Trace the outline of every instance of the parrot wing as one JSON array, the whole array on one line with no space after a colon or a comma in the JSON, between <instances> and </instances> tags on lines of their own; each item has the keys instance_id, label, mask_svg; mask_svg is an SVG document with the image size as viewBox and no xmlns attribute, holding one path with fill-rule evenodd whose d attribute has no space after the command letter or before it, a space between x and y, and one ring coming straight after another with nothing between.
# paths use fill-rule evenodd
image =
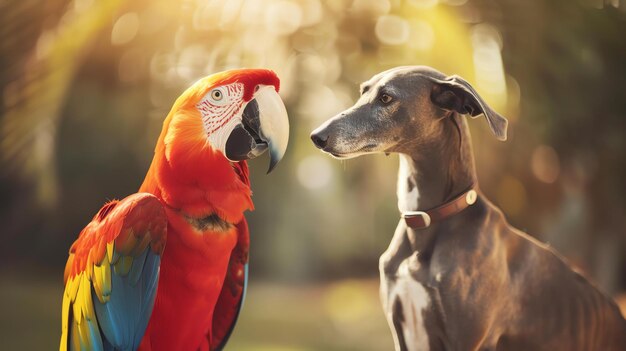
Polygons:
<instances>
[{"instance_id":1,"label":"parrot wing","mask_svg":"<svg viewBox=\"0 0 626 351\"><path fill-rule=\"evenodd\" d=\"M211 333L208 337L211 350L222 350L226 344L233 330L242 307L247 287L248 275L249 235L249 230L245 217L236 225L237 233L237 243L232 252L223 286L214 311ZM232 165L234 169L241 181L249 187L250 185L248 165L245 161L241 161Z\"/></svg>"},{"instance_id":2,"label":"parrot wing","mask_svg":"<svg viewBox=\"0 0 626 351\"><path fill-rule=\"evenodd\" d=\"M231 254L228 268L221 292L214 310L210 341L211 350L222 350L226 344L233 330L242 307L246 292L248 277L248 261L249 233L247 223L244 219L237 224L238 241Z\"/></svg>"},{"instance_id":3,"label":"parrot wing","mask_svg":"<svg viewBox=\"0 0 626 351\"><path fill-rule=\"evenodd\" d=\"M167 227L167 219L165 210L159 199L148 193L136 193L120 201L112 201L103 206L90 223L83 229L71 248L65 270L65 287L62 310L62 333L60 350L128 350L137 348L145 332L152 310L156 294L159 271L160 259L164 249Z\"/></svg>"}]
</instances>

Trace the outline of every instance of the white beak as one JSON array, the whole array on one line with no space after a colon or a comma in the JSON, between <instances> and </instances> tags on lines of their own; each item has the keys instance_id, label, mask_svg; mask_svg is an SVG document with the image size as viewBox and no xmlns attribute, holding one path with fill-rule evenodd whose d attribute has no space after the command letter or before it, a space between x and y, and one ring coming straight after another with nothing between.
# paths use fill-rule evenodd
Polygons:
<instances>
[{"instance_id":1,"label":"white beak","mask_svg":"<svg viewBox=\"0 0 626 351\"><path fill-rule=\"evenodd\" d=\"M268 143L270 154L270 164L268 173L272 171L276 164L281 160L285 153L288 145L289 135L289 123L287 111L283 102L273 86L263 86L253 95L258 105L259 117L259 135L261 139Z\"/></svg>"}]
</instances>

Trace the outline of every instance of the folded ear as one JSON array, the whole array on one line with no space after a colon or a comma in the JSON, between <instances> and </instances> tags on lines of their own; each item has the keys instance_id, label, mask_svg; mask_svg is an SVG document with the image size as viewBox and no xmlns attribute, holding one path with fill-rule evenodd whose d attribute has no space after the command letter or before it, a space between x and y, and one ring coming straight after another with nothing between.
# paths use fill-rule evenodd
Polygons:
<instances>
[{"instance_id":1,"label":"folded ear","mask_svg":"<svg viewBox=\"0 0 626 351\"><path fill-rule=\"evenodd\" d=\"M503 117L489 107L470 84L462 78L458 76L450 76L443 80L439 79L431 78L435 83L431 95L431 101L439 107L448 110L455 111L462 114L468 114L473 118L483 114L496 138L503 141L507 139L507 129L508 121Z\"/></svg>"}]
</instances>

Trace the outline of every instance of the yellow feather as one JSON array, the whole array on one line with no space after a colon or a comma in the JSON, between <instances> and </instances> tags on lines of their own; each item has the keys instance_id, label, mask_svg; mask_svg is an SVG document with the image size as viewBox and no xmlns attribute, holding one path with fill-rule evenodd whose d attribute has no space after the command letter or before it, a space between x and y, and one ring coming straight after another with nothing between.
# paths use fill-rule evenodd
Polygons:
<instances>
[{"instance_id":1,"label":"yellow feather","mask_svg":"<svg viewBox=\"0 0 626 351\"><path fill-rule=\"evenodd\" d=\"M79 319L76 314L74 316L76 323L76 328L74 334L78 334L78 339L82 351L83 350L97 348L96 345L100 345L102 349L102 339L101 341L95 310L93 304L91 289L91 283L86 274L81 274L79 291L76 298L74 311L78 310ZM92 334L90 330L95 330L96 332ZM73 340L74 344L77 340Z\"/></svg>"},{"instance_id":2,"label":"yellow feather","mask_svg":"<svg viewBox=\"0 0 626 351\"><path fill-rule=\"evenodd\" d=\"M79 277L82 273L80 274L75 276L69 279L67 284L66 285L66 293L71 302L75 300L77 293L79 285Z\"/></svg>"},{"instance_id":3,"label":"yellow feather","mask_svg":"<svg viewBox=\"0 0 626 351\"><path fill-rule=\"evenodd\" d=\"M78 331L78 326L76 322L73 322L72 325L72 335L71 333L72 341L71 339L72 344L71 349L74 350L81 350L80 337Z\"/></svg>"},{"instance_id":4,"label":"yellow feather","mask_svg":"<svg viewBox=\"0 0 626 351\"><path fill-rule=\"evenodd\" d=\"M101 281L105 284L102 287L102 292L106 298L107 301L109 301L109 297L111 296L111 265L107 264L102 272L103 275L104 273L104 279Z\"/></svg>"},{"instance_id":5,"label":"yellow feather","mask_svg":"<svg viewBox=\"0 0 626 351\"><path fill-rule=\"evenodd\" d=\"M102 284L103 282L102 289L103 297L105 301L109 301L110 296L111 292L111 267L110 263L107 262L106 264L102 266L102 271L103 277Z\"/></svg>"},{"instance_id":6,"label":"yellow feather","mask_svg":"<svg viewBox=\"0 0 626 351\"><path fill-rule=\"evenodd\" d=\"M89 326L87 320L83 319L82 321L77 324L77 333L78 331L81 346L86 346L91 344L90 341L90 335ZM81 350L85 350L88 348L84 347L81 347Z\"/></svg>"},{"instance_id":7,"label":"yellow feather","mask_svg":"<svg viewBox=\"0 0 626 351\"><path fill-rule=\"evenodd\" d=\"M111 286L110 265L106 256L103 260L102 265L93 267L94 271L93 280L95 293L101 303L105 303L109 301L110 298Z\"/></svg>"},{"instance_id":8,"label":"yellow feather","mask_svg":"<svg viewBox=\"0 0 626 351\"><path fill-rule=\"evenodd\" d=\"M102 271L102 266L95 265L94 267L93 265L93 272L92 279L94 291L98 299L101 303L104 303L102 296L103 275L101 271Z\"/></svg>"},{"instance_id":9,"label":"yellow feather","mask_svg":"<svg viewBox=\"0 0 626 351\"><path fill-rule=\"evenodd\" d=\"M72 310L73 318L77 323L81 321L83 317L82 314L81 308L82 300L82 292L80 295L78 292L82 278L83 274L81 273L82 274L76 276L73 283L76 287L75 288L77 292L74 296L74 299L72 299Z\"/></svg>"},{"instance_id":10,"label":"yellow feather","mask_svg":"<svg viewBox=\"0 0 626 351\"><path fill-rule=\"evenodd\" d=\"M95 320L95 312L93 306L91 291L91 286L90 281L86 275L83 275L81 282L81 286L79 289L79 293L83 302L82 306L82 310L85 318L89 320Z\"/></svg>"},{"instance_id":11,"label":"yellow feather","mask_svg":"<svg viewBox=\"0 0 626 351\"><path fill-rule=\"evenodd\" d=\"M110 241L112 242L107 243L106 248L107 252L108 262L113 262L114 246L114 241Z\"/></svg>"},{"instance_id":12,"label":"yellow feather","mask_svg":"<svg viewBox=\"0 0 626 351\"><path fill-rule=\"evenodd\" d=\"M68 344L69 322L70 298L67 292L67 285L66 288L66 292L63 297L62 308L62 333L59 351L67 351Z\"/></svg>"},{"instance_id":13,"label":"yellow feather","mask_svg":"<svg viewBox=\"0 0 626 351\"><path fill-rule=\"evenodd\" d=\"M122 231L115 240L115 251L123 256L128 255L134 246L136 242L136 238L134 237L134 233L132 229L128 229Z\"/></svg>"},{"instance_id":14,"label":"yellow feather","mask_svg":"<svg viewBox=\"0 0 626 351\"><path fill-rule=\"evenodd\" d=\"M150 243L152 239L149 231L147 231L135 247L131 252L131 256L135 257L140 255Z\"/></svg>"},{"instance_id":15,"label":"yellow feather","mask_svg":"<svg viewBox=\"0 0 626 351\"><path fill-rule=\"evenodd\" d=\"M115 263L114 268L115 275L116 274L122 276L126 276L129 272L132 266L133 261L133 257L129 256L121 256L117 263Z\"/></svg>"},{"instance_id":16,"label":"yellow feather","mask_svg":"<svg viewBox=\"0 0 626 351\"><path fill-rule=\"evenodd\" d=\"M71 268L74 264L74 254L70 253L69 257L64 270L64 281L67 283L69 276Z\"/></svg>"}]
</instances>

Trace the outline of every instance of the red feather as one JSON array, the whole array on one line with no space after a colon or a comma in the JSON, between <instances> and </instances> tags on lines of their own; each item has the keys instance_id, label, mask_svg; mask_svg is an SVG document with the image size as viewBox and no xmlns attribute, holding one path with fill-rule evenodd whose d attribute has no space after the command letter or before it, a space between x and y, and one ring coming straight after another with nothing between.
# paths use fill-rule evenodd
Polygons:
<instances>
[{"instance_id":1,"label":"red feather","mask_svg":"<svg viewBox=\"0 0 626 351\"><path fill-rule=\"evenodd\" d=\"M106 252L106 244L114 242L116 250L127 254L133 251L140 251L149 245L152 251L160 255L163 251L166 239L165 226L165 215L161 204L154 196L139 193L131 195L121 201L114 200L104 205L91 221L81 232L78 238L70 248L70 258L66 265L64 277L65 281L86 270L94 264L100 264ZM137 243L145 243L138 248Z\"/></svg>"},{"instance_id":2,"label":"red feather","mask_svg":"<svg viewBox=\"0 0 626 351\"><path fill-rule=\"evenodd\" d=\"M225 341L230 335L238 316L241 306L247 277L246 276L245 267L248 262L249 254L249 232L246 220L244 218L237 226L238 239L237 244L232 253L230 259L229 266L222 290L215 309L212 327L212 333L210 336L211 351L223 345Z\"/></svg>"},{"instance_id":3,"label":"red feather","mask_svg":"<svg viewBox=\"0 0 626 351\"><path fill-rule=\"evenodd\" d=\"M245 268L248 261L249 235L244 212L253 208L247 162L232 163L219 151L211 149L196 105L213 87L238 82L244 84L244 100L251 100L257 85L273 85L278 92L280 82L273 71L258 69L245 69L219 73L198 81L178 98L164 122L162 131L157 143L153 160L140 191L147 194L134 194L119 202L115 201L105 205L83 231L72 247L65 274L71 285L72 278L108 257L107 244L114 241L115 253L134 256L136 249L150 245L154 252L162 254L155 302L139 350L212 350L224 343L233 327L241 305L245 284ZM83 339L73 340L80 343L93 336L97 339L99 329L91 306L89 320L83 318ZM61 345L67 344L70 315L70 297L64 300L64 335ZM110 295L137 307L136 300L124 299L124 289L120 289ZM101 325L127 328L121 323L111 323L112 319ZM149 297L141 292L133 298L140 300ZM89 304L91 294L80 295ZM124 308L116 304L106 308ZM115 284L126 284L124 279ZM116 314L121 311L107 311Z\"/></svg>"},{"instance_id":4,"label":"red feather","mask_svg":"<svg viewBox=\"0 0 626 351\"><path fill-rule=\"evenodd\" d=\"M244 97L251 98L255 88L259 84L272 85L279 90L279 80L273 72L266 70L236 70L213 75L198 82L178 99L166 120L155 151L155 157L140 191L153 193L166 204L168 221L168 234L167 243L161 262L161 269L155 305L147 330L140 346L140 350L170 350L175 349L204 350L215 349L225 338L235 322L243 292L243 269L248 259L249 235L243 212L253 209L250 187L248 168L245 161L230 163L221 152L213 150L207 142L200 117L195 105L213 87L237 81L245 85ZM199 218L209 218L220 223L200 230L191 223Z\"/></svg>"},{"instance_id":5,"label":"red feather","mask_svg":"<svg viewBox=\"0 0 626 351\"><path fill-rule=\"evenodd\" d=\"M81 232L78 238L71 247L65 271L65 286L62 309L62 331L60 350L77 349L86 344L91 349L103 349L103 343L122 349L136 348L145 329L156 291L155 284L158 278L158 261L164 250L167 221L165 210L160 200L151 194L137 192L119 201L115 200L105 204L92 220ZM129 282L125 288L119 285L120 281ZM124 309L127 305L135 308Z\"/></svg>"}]
</instances>

